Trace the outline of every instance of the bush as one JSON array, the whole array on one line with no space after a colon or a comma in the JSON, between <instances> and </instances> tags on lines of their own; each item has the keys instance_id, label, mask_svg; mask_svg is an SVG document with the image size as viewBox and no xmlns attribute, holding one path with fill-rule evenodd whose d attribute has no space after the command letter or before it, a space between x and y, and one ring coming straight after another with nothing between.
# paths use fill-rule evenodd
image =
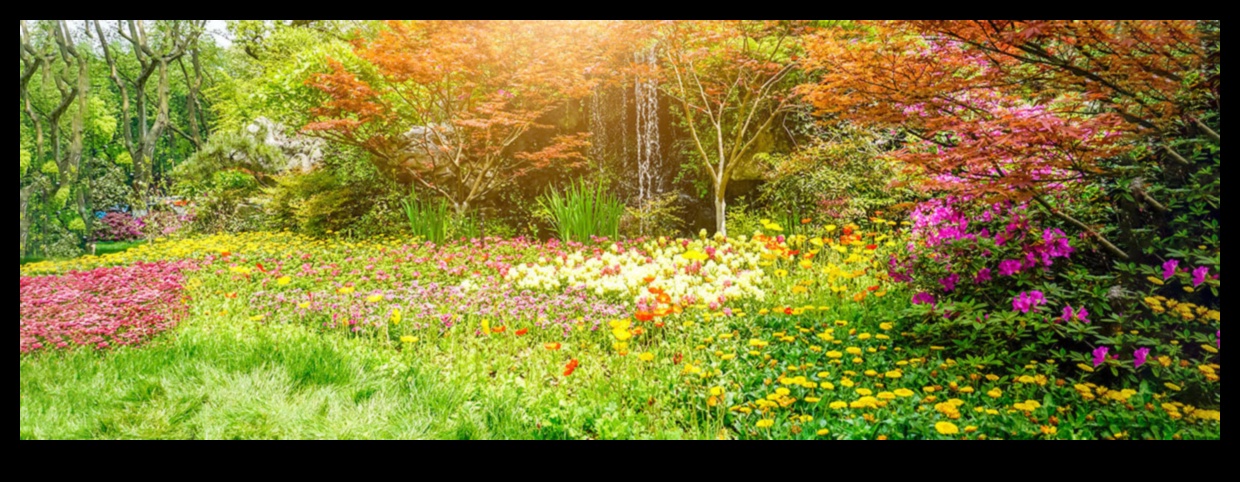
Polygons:
<instances>
[{"instance_id":1,"label":"bush","mask_svg":"<svg viewBox=\"0 0 1240 482\"><path fill-rule=\"evenodd\" d=\"M624 215L620 218L619 231L624 237L633 238L642 236L653 237L675 237L682 231L683 222L680 216L682 209L677 203L678 195L674 193L667 193L660 197L648 200L640 206L634 207L626 207Z\"/></svg>"},{"instance_id":2,"label":"bush","mask_svg":"<svg viewBox=\"0 0 1240 482\"><path fill-rule=\"evenodd\" d=\"M550 216L556 233L562 241L588 242L593 236L604 236L614 239L618 237L620 217L624 212L624 205L618 198L607 192L606 187L601 184L589 185L583 180L569 185L564 194L552 189L539 198L539 204Z\"/></svg>"},{"instance_id":3,"label":"bush","mask_svg":"<svg viewBox=\"0 0 1240 482\"><path fill-rule=\"evenodd\" d=\"M95 159L90 162L91 176L89 182L89 203L95 210L104 212L124 209L130 207L130 198L132 191L129 186L128 179L124 169L113 163L103 160Z\"/></svg>"},{"instance_id":4,"label":"bush","mask_svg":"<svg viewBox=\"0 0 1240 482\"><path fill-rule=\"evenodd\" d=\"M1219 381L1212 362L1218 350L1218 311L1209 293L1217 300L1218 281L1211 276L1219 271L1218 256L1169 261L1162 267L1125 267L1103 274L1091 274L1074 244L1059 227L1043 224L1038 212L1016 203L984 204L947 196L921 204L912 214L912 237L907 258L889 260L889 276L914 287L911 332L925 343L944 345L966 365L1021 365L1050 358L1085 377L1122 378L1131 387L1146 379L1184 392L1179 395L1199 404L1218 391L1208 385ZM1144 285L1154 289L1135 292L1127 287ZM1178 300L1174 292L1191 292Z\"/></svg>"},{"instance_id":5,"label":"bush","mask_svg":"<svg viewBox=\"0 0 1240 482\"><path fill-rule=\"evenodd\" d=\"M145 224L142 220L123 212L109 212L98 222L92 237L96 241L112 242L117 241L130 241L142 238Z\"/></svg>"}]
</instances>

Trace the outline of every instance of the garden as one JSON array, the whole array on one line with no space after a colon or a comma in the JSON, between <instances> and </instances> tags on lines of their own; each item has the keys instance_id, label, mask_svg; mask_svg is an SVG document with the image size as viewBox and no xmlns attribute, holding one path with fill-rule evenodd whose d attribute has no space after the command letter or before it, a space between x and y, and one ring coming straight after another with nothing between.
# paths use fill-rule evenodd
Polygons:
<instances>
[{"instance_id":1,"label":"garden","mask_svg":"<svg viewBox=\"0 0 1240 482\"><path fill-rule=\"evenodd\" d=\"M21 21L20 115L20 439L251 439L1170 440L1221 439L1220 21L901 21Z\"/></svg>"}]
</instances>

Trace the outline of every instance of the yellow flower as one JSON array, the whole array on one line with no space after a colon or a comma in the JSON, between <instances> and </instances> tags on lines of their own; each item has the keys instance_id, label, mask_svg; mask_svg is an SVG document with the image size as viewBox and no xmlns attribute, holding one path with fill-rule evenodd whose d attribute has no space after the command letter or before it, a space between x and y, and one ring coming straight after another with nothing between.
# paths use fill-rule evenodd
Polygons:
<instances>
[{"instance_id":1,"label":"yellow flower","mask_svg":"<svg viewBox=\"0 0 1240 482\"><path fill-rule=\"evenodd\" d=\"M654 360L655 356L651 353L647 352L648 353L643 353L638 356L639 360L643 361L644 362L650 362Z\"/></svg>"},{"instance_id":2,"label":"yellow flower","mask_svg":"<svg viewBox=\"0 0 1240 482\"><path fill-rule=\"evenodd\" d=\"M770 419L762 419L757 422L756 425L757 428L771 428L774 424L774 420Z\"/></svg>"},{"instance_id":3,"label":"yellow flower","mask_svg":"<svg viewBox=\"0 0 1240 482\"><path fill-rule=\"evenodd\" d=\"M397 325L401 322L402 316L401 310L398 308L393 311L391 317L391 321L393 325Z\"/></svg>"},{"instance_id":4,"label":"yellow flower","mask_svg":"<svg viewBox=\"0 0 1240 482\"><path fill-rule=\"evenodd\" d=\"M714 387L710 389L710 394L715 397L722 396L725 390L721 387Z\"/></svg>"},{"instance_id":5,"label":"yellow flower","mask_svg":"<svg viewBox=\"0 0 1240 482\"><path fill-rule=\"evenodd\" d=\"M841 410L849 407L848 403L841 401L835 401L837 402L832 402L829 406L830 409L837 410Z\"/></svg>"},{"instance_id":6,"label":"yellow flower","mask_svg":"<svg viewBox=\"0 0 1240 482\"><path fill-rule=\"evenodd\" d=\"M415 343L419 341L419 338L412 336L402 336L400 339L401 342L406 344L410 344Z\"/></svg>"},{"instance_id":7,"label":"yellow flower","mask_svg":"<svg viewBox=\"0 0 1240 482\"><path fill-rule=\"evenodd\" d=\"M261 321L265 318L263 317L265 316L259 315L255 316L250 317L250 321L255 321L253 322Z\"/></svg>"},{"instance_id":8,"label":"yellow flower","mask_svg":"<svg viewBox=\"0 0 1240 482\"><path fill-rule=\"evenodd\" d=\"M885 377L891 379L900 379L903 375L902 371L897 369L898 370L893 370L889 371L884 374Z\"/></svg>"},{"instance_id":9,"label":"yellow flower","mask_svg":"<svg viewBox=\"0 0 1240 482\"><path fill-rule=\"evenodd\" d=\"M298 304L298 306L301 309L307 309L310 307L310 303L309 302L305 302Z\"/></svg>"},{"instance_id":10,"label":"yellow flower","mask_svg":"<svg viewBox=\"0 0 1240 482\"><path fill-rule=\"evenodd\" d=\"M956 425L949 422L939 422L935 424L935 430L939 433L943 435L955 435L960 433L959 429Z\"/></svg>"},{"instance_id":11,"label":"yellow flower","mask_svg":"<svg viewBox=\"0 0 1240 482\"><path fill-rule=\"evenodd\" d=\"M847 353L854 356L858 356L862 354L862 350L859 348L854 347L850 347L846 349Z\"/></svg>"},{"instance_id":12,"label":"yellow flower","mask_svg":"<svg viewBox=\"0 0 1240 482\"><path fill-rule=\"evenodd\" d=\"M870 390L865 388L859 388L855 390L856 393L863 396L869 396L873 394L874 393Z\"/></svg>"},{"instance_id":13,"label":"yellow flower","mask_svg":"<svg viewBox=\"0 0 1240 482\"><path fill-rule=\"evenodd\" d=\"M837 359L842 358L843 354L837 351L828 351L826 354L828 358Z\"/></svg>"},{"instance_id":14,"label":"yellow flower","mask_svg":"<svg viewBox=\"0 0 1240 482\"><path fill-rule=\"evenodd\" d=\"M1169 382L1164 384L1165 387L1173 391L1177 392L1182 391L1182 388L1178 385Z\"/></svg>"},{"instance_id":15,"label":"yellow flower","mask_svg":"<svg viewBox=\"0 0 1240 482\"><path fill-rule=\"evenodd\" d=\"M818 403L821 399L817 397L805 397L804 401L811 404Z\"/></svg>"},{"instance_id":16,"label":"yellow flower","mask_svg":"<svg viewBox=\"0 0 1240 482\"><path fill-rule=\"evenodd\" d=\"M785 278L788 274L788 270L778 269L776 270L775 271L775 275L780 278Z\"/></svg>"},{"instance_id":17,"label":"yellow flower","mask_svg":"<svg viewBox=\"0 0 1240 482\"><path fill-rule=\"evenodd\" d=\"M879 326L881 330L888 331L892 329L893 329L894 325L891 323L881 323Z\"/></svg>"},{"instance_id":18,"label":"yellow flower","mask_svg":"<svg viewBox=\"0 0 1240 482\"><path fill-rule=\"evenodd\" d=\"M821 429L816 432L818 436L824 436L829 435L830 431L827 429Z\"/></svg>"},{"instance_id":19,"label":"yellow flower","mask_svg":"<svg viewBox=\"0 0 1240 482\"><path fill-rule=\"evenodd\" d=\"M351 294L355 291L355 287L343 287L339 289L338 288L338 293L341 294Z\"/></svg>"},{"instance_id":20,"label":"yellow flower","mask_svg":"<svg viewBox=\"0 0 1240 482\"><path fill-rule=\"evenodd\" d=\"M996 398L996 399L1001 397L1003 393L999 388L994 388L987 392L987 395L991 397L992 398Z\"/></svg>"},{"instance_id":21,"label":"yellow flower","mask_svg":"<svg viewBox=\"0 0 1240 482\"><path fill-rule=\"evenodd\" d=\"M691 261L705 261L709 259L709 256L706 254L696 250L690 250L681 255L684 259Z\"/></svg>"},{"instance_id":22,"label":"yellow flower","mask_svg":"<svg viewBox=\"0 0 1240 482\"><path fill-rule=\"evenodd\" d=\"M1162 286L1164 285L1164 281L1155 277L1151 276L1150 276L1146 278L1146 279L1153 284L1157 285L1158 286Z\"/></svg>"},{"instance_id":23,"label":"yellow flower","mask_svg":"<svg viewBox=\"0 0 1240 482\"><path fill-rule=\"evenodd\" d=\"M915 393L908 389L902 388L894 391L895 395L902 398L908 398L914 396Z\"/></svg>"},{"instance_id":24,"label":"yellow flower","mask_svg":"<svg viewBox=\"0 0 1240 482\"><path fill-rule=\"evenodd\" d=\"M291 277L287 276L283 276L283 277L277 279L277 285L280 286L285 286L290 284L292 280Z\"/></svg>"}]
</instances>

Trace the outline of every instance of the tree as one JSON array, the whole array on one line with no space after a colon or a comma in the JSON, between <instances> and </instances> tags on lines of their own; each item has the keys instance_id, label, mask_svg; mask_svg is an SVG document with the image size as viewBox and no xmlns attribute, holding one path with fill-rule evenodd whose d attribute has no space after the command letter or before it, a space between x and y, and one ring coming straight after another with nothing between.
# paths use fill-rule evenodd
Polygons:
<instances>
[{"instance_id":1,"label":"tree","mask_svg":"<svg viewBox=\"0 0 1240 482\"><path fill-rule=\"evenodd\" d=\"M415 183L446 198L460 215L468 211L471 204L534 169L582 161L581 148L588 144L583 136L557 136L539 147L526 135L532 131L551 128L540 120L565 102L588 94L592 85L590 70L598 62L600 28L589 22L477 21L392 22L373 40L356 40L355 52L365 65L349 66L331 59L331 71L314 76L309 84L324 93L327 99L312 112L317 118L303 129L329 140L365 149L375 166L387 176L407 184Z\"/></svg>"},{"instance_id":2,"label":"tree","mask_svg":"<svg viewBox=\"0 0 1240 482\"><path fill-rule=\"evenodd\" d=\"M1054 206L1049 194L1080 188L1100 179L1123 177L1123 172L1107 166L1112 160L1130 153L1136 145L1151 139L1165 155L1142 157L1146 162L1190 163L1160 139L1174 132L1182 119L1218 143L1218 135L1196 116L1210 95L1203 82L1197 82L1205 56L1196 21L922 21L866 23L862 29L827 29L807 42L807 66L821 73L820 81L801 90L824 118L891 127L904 135L894 157L928 173L927 186L990 200L1032 201L1091 236L1115 256L1125 260L1130 256L1100 234L1098 230ZM1162 205L1150 199L1156 210Z\"/></svg>"},{"instance_id":3,"label":"tree","mask_svg":"<svg viewBox=\"0 0 1240 482\"><path fill-rule=\"evenodd\" d=\"M40 171L51 171L42 183L24 176L19 179L21 186L20 238L23 253L28 236L29 220L26 210L32 191L43 188L52 192L59 211L72 195L74 203L81 226L76 231L89 230L90 215L84 186L78 186L82 166L84 122L88 112L87 98L90 85L87 53L79 51L66 21L43 22L38 27L42 34L39 38L31 38L25 21L20 21L20 54L21 68L19 96L25 115L35 131L34 148L34 163L40 167ZM32 92L30 81L39 71L43 72L41 94L49 94L48 84L55 88L56 96L46 103ZM55 166L54 170L44 168L48 153ZM65 114L69 114L68 125L62 125ZM68 140L64 139L64 130L68 127ZM49 136L44 138L45 129ZM77 109L71 109L76 102Z\"/></svg>"},{"instance_id":4,"label":"tree","mask_svg":"<svg viewBox=\"0 0 1240 482\"><path fill-rule=\"evenodd\" d=\"M653 30L665 72L661 84L666 94L676 101L692 139L696 156L709 175L714 198L717 231L726 235L726 190L738 166L750 156L757 140L773 126L776 119L792 107L791 91L795 83L791 76L798 64L799 39L809 26L807 22L779 21L673 21L659 23Z\"/></svg>"},{"instance_id":5,"label":"tree","mask_svg":"<svg viewBox=\"0 0 1240 482\"><path fill-rule=\"evenodd\" d=\"M168 72L170 64L177 61L191 48L197 49L197 40L204 30L206 21L162 21L154 23L153 36L146 33L147 23L142 21L118 21L113 34L128 42L130 51L139 68L137 74L131 77L118 68L118 47L111 44L101 22L96 20L94 24L103 54L110 69L110 76L121 96L122 132L126 148L133 162L134 186L140 204L144 205L152 183L152 168L156 145L161 135L171 125L169 99L170 80ZM155 82L153 92L147 87L153 78Z\"/></svg>"}]
</instances>

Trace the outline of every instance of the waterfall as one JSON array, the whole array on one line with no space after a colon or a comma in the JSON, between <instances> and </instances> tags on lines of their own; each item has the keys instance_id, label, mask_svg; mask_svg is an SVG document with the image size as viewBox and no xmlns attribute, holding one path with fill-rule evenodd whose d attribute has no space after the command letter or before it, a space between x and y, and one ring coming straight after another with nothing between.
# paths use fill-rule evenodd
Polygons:
<instances>
[{"instance_id":1,"label":"waterfall","mask_svg":"<svg viewBox=\"0 0 1240 482\"><path fill-rule=\"evenodd\" d=\"M657 196L662 190L658 105L658 94L656 81L651 74L645 78L638 76L635 80L634 92L636 108L636 134L638 189L637 201L643 204ZM657 58L654 47L645 51L635 53L635 63L647 63L653 74Z\"/></svg>"}]
</instances>

